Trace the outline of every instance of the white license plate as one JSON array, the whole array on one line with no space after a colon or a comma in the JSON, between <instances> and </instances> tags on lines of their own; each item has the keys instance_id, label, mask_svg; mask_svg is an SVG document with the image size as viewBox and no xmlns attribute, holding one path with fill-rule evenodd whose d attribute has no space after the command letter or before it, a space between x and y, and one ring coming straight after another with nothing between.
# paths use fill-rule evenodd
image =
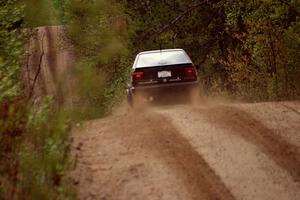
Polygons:
<instances>
[{"instance_id":1,"label":"white license plate","mask_svg":"<svg viewBox=\"0 0 300 200\"><path fill-rule=\"evenodd\" d=\"M158 73L158 78L162 78L171 77L172 75L171 71L161 71L159 72Z\"/></svg>"}]
</instances>

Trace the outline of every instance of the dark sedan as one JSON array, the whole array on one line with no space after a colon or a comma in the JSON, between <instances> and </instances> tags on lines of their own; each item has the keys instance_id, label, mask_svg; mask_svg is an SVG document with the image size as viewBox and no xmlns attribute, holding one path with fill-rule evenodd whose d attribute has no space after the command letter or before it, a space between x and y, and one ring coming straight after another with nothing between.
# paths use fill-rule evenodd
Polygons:
<instances>
[{"instance_id":1,"label":"dark sedan","mask_svg":"<svg viewBox=\"0 0 300 200\"><path fill-rule=\"evenodd\" d=\"M197 70L195 66L185 51L181 49L167 49L163 50L149 51L142 52L137 55L132 68L130 81L128 85L127 94L130 105L133 105L136 95L141 94L146 99L150 99L159 98L163 95L167 93L179 92L185 94L190 95L191 91L198 85ZM189 98L189 95L184 97Z\"/></svg>"}]
</instances>

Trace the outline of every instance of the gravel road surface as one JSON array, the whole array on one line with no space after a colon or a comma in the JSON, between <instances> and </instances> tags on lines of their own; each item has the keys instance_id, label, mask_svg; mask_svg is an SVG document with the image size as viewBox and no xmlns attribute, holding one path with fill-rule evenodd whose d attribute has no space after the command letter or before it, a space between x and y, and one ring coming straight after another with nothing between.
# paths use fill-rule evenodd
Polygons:
<instances>
[{"instance_id":1,"label":"gravel road surface","mask_svg":"<svg viewBox=\"0 0 300 200\"><path fill-rule=\"evenodd\" d=\"M212 102L206 102L200 105L194 106L185 105L155 106L132 110L122 109L111 116L106 118L87 122L74 130L72 152L74 160L73 181L81 200L154 200L158 199L173 200L215 200L220 199L229 200L233 199L242 200L300 200L300 102L283 102L247 104Z\"/></svg>"}]
</instances>

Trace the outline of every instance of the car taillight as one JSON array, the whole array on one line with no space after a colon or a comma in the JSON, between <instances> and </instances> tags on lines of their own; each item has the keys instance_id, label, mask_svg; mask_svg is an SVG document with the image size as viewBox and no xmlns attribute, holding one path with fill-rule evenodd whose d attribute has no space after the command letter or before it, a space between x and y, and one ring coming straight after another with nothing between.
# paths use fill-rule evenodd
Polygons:
<instances>
[{"instance_id":1,"label":"car taillight","mask_svg":"<svg viewBox=\"0 0 300 200\"><path fill-rule=\"evenodd\" d=\"M136 81L143 80L144 77L144 73L142 72L133 72L132 75L132 80Z\"/></svg>"},{"instance_id":2,"label":"car taillight","mask_svg":"<svg viewBox=\"0 0 300 200\"><path fill-rule=\"evenodd\" d=\"M196 67L187 67L183 70L185 70L185 76L188 77L196 77L197 76L197 72L195 68Z\"/></svg>"}]
</instances>

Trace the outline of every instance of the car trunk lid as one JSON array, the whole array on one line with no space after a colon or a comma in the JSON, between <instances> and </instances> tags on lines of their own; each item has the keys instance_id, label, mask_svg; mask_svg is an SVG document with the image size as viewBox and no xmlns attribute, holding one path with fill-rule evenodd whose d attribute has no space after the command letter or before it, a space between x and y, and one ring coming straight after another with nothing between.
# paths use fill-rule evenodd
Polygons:
<instances>
[{"instance_id":1,"label":"car trunk lid","mask_svg":"<svg viewBox=\"0 0 300 200\"><path fill-rule=\"evenodd\" d=\"M193 64L188 63L190 64L184 64L165 66L150 67L140 68L136 68L132 73L132 82L133 86L148 85L157 84L161 84L175 82L180 82L193 81L197 80L197 73L196 69Z\"/></svg>"}]
</instances>

